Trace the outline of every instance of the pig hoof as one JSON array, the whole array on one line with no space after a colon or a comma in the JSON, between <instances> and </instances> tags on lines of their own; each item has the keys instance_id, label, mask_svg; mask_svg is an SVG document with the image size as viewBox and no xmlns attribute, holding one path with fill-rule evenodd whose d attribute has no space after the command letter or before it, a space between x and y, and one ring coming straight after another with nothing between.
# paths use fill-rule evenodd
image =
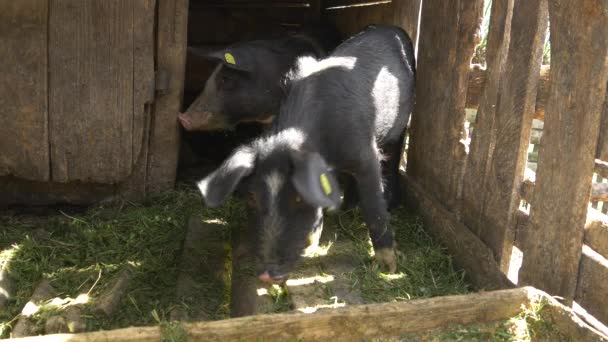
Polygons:
<instances>
[{"instance_id":1,"label":"pig hoof","mask_svg":"<svg viewBox=\"0 0 608 342\"><path fill-rule=\"evenodd\" d=\"M378 263L382 266L386 267L390 273L395 273L397 269L397 256L394 248L383 248L375 251L375 258Z\"/></svg>"}]
</instances>

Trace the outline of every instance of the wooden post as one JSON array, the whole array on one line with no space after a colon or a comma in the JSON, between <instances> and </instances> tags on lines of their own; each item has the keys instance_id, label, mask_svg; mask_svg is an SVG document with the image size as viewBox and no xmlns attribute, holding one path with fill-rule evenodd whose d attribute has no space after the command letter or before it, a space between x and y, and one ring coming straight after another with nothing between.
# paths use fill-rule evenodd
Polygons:
<instances>
[{"instance_id":1,"label":"wooden post","mask_svg":"<svg viewBox=\"0 0 608 342\"><path fill-rule=\"evenodd\" d=\"M477 34L483 7L483 0L456 0L447 2L442 0L424 0L421 17L421 29L419 37L417 85L416 90L416 105L413 113L408 158L408 174L420 183L432 195L441 201L450 210L456 209L461 190L463 166L466 156L465 148L460 142L464 121L467 84L470 60L478 38Z\"/></svg>"},{"instance_id":2,"label":"wooden post","mask_svg":"<svg viewBox=\"0 0 608 342\"><path fill-rule=\"evenodd\" d=\"M147 185L146 189L147 193L153 193L173 188L176 176L179 145L179 133L177 121L177 115L180 110L183 92L187 38L188 0L158 0L157 75L162 74L168 75L168 84L164 94L159 94L155 103L155 107L151 133L148 166Z\"/></svg>"},{"instance_id":3,"label":"wooden post","mask_svg":"<svg viewBox=\"0 0 608 342\"><path fill-rule=\"evenodd\" d=\"M520 201L520 190L524 172L537 92L543 48L548 21L547 4L545 0L515 0L514 4L510 43L504 73L500 75L499 88L500 95L495 105L491 104L494 122L489 131L481 132L489 127L476 127L474 134L486 138L483 144L491 147L479 149L489 153L484 170L472 169L465 179L464 196L466 206L478 199L479 218L472 223L481 238L492 250L504 273L508 271L512 248L515 237L516 217ZM479 143L472 146L469 158L478 158L473 147L479 147ZM475 189L475 184L480 184L480 179L483 184L480 188ZM468 167L475 165L469 161Z\"/></svg>"},{"instance_id":4,"label":"wooden post","mask_svg":"<svg viewBox=\"0 0 608 342\"><path fill-rule=\"evenodd\" d=\"M469 74L469 83L467 93L466 109L479 109L480 99L485 90L485 86L487 81L488 73L486 69L482 69L479 65L473 65ZM540 71L540 81L539 79L536 100L536 105L534 111L534 119L544 120L545 107L549 93L551 83L549 78L550 74L550 65L542 65Z\"/></svg>"},{"instance_id":5,"label":"wooden post","mask_svg":"<svg viewBox=\"0 0 608 342\"><path fill-rule=\"evenodd\" d=\"M584 228L589 197L603 101L605 97L608 78L608 36L605 31L608 26L608 2L601 0L549 0L551 30L552 61L551 76L553 83L546 112L543 141L539 157L539 162L529 226L524 243L524 257L519 279L522 284L532 284L554 295L562 296L567 303L571 303L574 295L582 247Z\"/></svg>"},{"instance_id":6,"label":"wooden post","mask_svg":"<svg viewBox=\"0 0 608 342\"><path fill-rule=\"evenodd\" d=\"M513 0L493 0L492 6L487 49L487 79L475 121L475 127L470 145L470 150L464 175L462 201L462 220L475 234L480 235L481 227L484 223L482 218L485 196L485 179L490 162L495 139L494 132L494 122L503 72L509 46L513 8Z\"/></svg>"},{"instance_id":7,"label":"wooden post","mask_svg":"<svg viewBox=\"0 0 608 342\"><path fill-rule=\"evenodd\" d=\"M597 150L596 154L596 158L604 161L608 161L608 91L604 102L600 132L600 136L598 140Z\"/></svg>"}]
</instances>

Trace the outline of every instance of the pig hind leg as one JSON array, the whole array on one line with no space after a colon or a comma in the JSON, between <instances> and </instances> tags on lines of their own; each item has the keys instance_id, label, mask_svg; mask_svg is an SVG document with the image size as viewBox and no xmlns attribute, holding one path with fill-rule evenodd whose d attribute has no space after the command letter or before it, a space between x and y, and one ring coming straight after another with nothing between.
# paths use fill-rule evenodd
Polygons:
<instances>
[{"instance_id":1,"label":"pig hind leg","mask_svg":"<svg viewBox=\"0 0 608 342\"><path fill-rule=\"evenodd\" d=\"M384 197L387 204L388 210L393 210L400 206L401 202L401 192L399 178L399 169L402 152L404 138L405 134L402 134L396 142L389 143L383 146L384 155L384 159L382 162L382 170L384 181Z\"/></svg>"},{"instance_id":2,"label":"pig hind leg","mask_svg":"<svg viewBox=\"0 0 608 342\"><path fill-rule=\"evenodd\" d=\"M369 158L365 158L355 174L359 196L359 204L371 238L375 253L376 260L387 267L390 273L396 271L397 261L394 249L395 245L392 231L389 225L389 215L383 194L382 185L380 159L378 158L378 154L374 151Z\"/></svg>"}]
</instances>

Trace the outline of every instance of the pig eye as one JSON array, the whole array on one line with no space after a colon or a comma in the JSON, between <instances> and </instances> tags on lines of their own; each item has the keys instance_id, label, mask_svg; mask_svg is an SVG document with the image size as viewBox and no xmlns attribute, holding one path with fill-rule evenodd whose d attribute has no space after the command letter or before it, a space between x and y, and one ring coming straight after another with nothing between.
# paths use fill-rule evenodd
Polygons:
<instances>
[{"instance_id":1,"label":"pig eye","mask_svg":"<svg viewBox=\"0 0 608 342\"><path fill-rule=\"evenodd\" d=\"M296 196L295 198L295 202L298 203L300 203L302 200L300 196Z\"/></svg>"}]
</instances>

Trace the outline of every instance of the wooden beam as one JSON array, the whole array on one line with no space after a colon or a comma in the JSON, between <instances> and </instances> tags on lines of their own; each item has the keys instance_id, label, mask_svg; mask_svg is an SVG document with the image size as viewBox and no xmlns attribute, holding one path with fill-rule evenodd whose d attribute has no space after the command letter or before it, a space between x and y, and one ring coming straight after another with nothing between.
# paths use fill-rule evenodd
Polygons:
<instances>
[{"instance_id":1,"label":"wooden beam","mask_svg":"<svg viewBox=\"0 0 608 342\"><path fill-rule=\"evenodd\" d=\"M188 0L158 0L157 72L166 72L169 78L169 83L167 91L156 99L153 123L150 141L146 193L153 193L173 188L176 178L179 144L179 133L177 121L177 114L180 110L183 93L187 39Z\"/></svg>"},{"instance_id":2,"label":"wooden beam","mask_svg":"<svg viewBox=\"0 0 608 342\"><path fill-rule=\"evenodd\" d=\"M492 250L503 271L508 272L513 244L515 238L516 218L520 200L519 191L524 172L531 130L544 42L548 23L548 12L546 3L542 0L515 0L513 4L512 24L509 44L504 50L505 64L493 78L492 87L486 89L473 134L463 189L463 220L470 227L475 227L478 235ZM490 70L497 69L497 65L489 64Z\"/></svg>"},{"instance_id":3,"label":"wooden beam","mask_svg":"<svg viewBox=\"0 0 608 342\"><path fill-rule=\"evenodd\" d=\"M608 183L594 183L591 185L591 189L589 201L593 202L608 201ZM528 202L532 202L534 197L533 196L536 186L534 181L530 180L526 180L521 184L520 193L521 199Z\"/></svg>"},{"instance_id":4,"label":"wooden beam","mask_svg":"<svg viewBox=\"0 0 608 342\"><path fill-rule=\"evenodd\" d=\"M588 246L584 245L583 247L578 278L577 288L575 300L579 304L588 312L602 322L608 322L608 294L608 260Z\"/></svg>"},{"instance_id":5,"label":"wooden beam","mask_svg":"<svg viewBox=\"0 0 608 342\"><path fill-rule=\"evenodd\" d=\"M465 270L467 276L477 289L496 289L512 287L513 285L501 270L495 259L492 251L474 234L450 212L410 177L403 177L404 192L407 196L408 206L418 210L422 216L426 227L435 238L447 247L449 253L453 255L457 266Z\"/></svg>"},{"instance_id":6,"label":"wooden beam","mask_svg":"<svg viewBox=\"0 0 608 342\"><path fill-rule=\"evenodd\" d=\"M608 3L601 0L582 0L575 2L567 0L548 0L551 26L552 74L553 83L546 112L543 141L541 148L529 228L526 234L526 253L520 273L520 284L532 284L552 294L563 297L566 303L570 304L574 296L583 240L585 222L589 197L602 108L608 79L608 36L604 34L608 23Z\"/></svg>"},{"instance_id":7,"label":"wooden beam","mask_svg":"<svg viewBox=\"0 0 608 342\"><path fill-rule=\"evenodd\" d=\"M585 227L585 232L584 243L589 246L604 257L608 259L608 218L600 212L590 207L589 210Z\"/></svg>"},{"instance_id":8,"label":"wooden beam","mask_svg":"<svg viewBox=\"0 0 608 342\"><path fill-rule=\"evenodd\" d=\"M468 82L468 73L474 48L479 38L477 34L483 12L483 0L457 0L448 2L441 0L425 0L422 6L417 67L416 102L412 118L407 173L430 193L443 202L448 210L458 210L466 155L465 146L460 142L465 114L466 93Z\"/></svg>"},{"instance_id":9,"label":"wooden beam","mask_svg":"<svg viewBox=\"0 0 608 342\"><path fill-rule=\"evenodd\" d=\"M309 314L294 313L254 316L210 322L188 323L181 325L190 340L221 341L233 340L246 341L273 340L365 340L376 337L393 337L408 333L414 333L447 328L458 325L481 324L507 319L519 313L522 305L528 305L535 289L525 288L513 289L464 295L448 296L402 302L351 306ZM62 334L31 337L14 341L115 341L119 340L138 341L158 341L163 335L160 327L134 327L129 328L81 334Z\"/></svg>"},{"instance_id":10,"label":"wooden beam","mask_svg":"<svg viewBox=\"0 0 608 342\"><path fill-rule=\"evenodd\" d=\"M480 99L486 84L488 75L487 70L476 64L472 64L470 70L468 88L466 98L466 108L471 109L479 109ZM540 120L544 120L546 102L549 96L549 91L551 87L550 72L550 65L542 65L540 71L540 76L538 84L538 88L536 94L536 101L533 118Z\"/></svg>"}]
</instances>

